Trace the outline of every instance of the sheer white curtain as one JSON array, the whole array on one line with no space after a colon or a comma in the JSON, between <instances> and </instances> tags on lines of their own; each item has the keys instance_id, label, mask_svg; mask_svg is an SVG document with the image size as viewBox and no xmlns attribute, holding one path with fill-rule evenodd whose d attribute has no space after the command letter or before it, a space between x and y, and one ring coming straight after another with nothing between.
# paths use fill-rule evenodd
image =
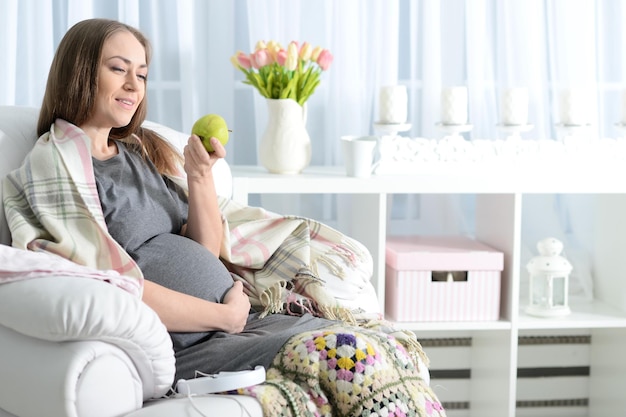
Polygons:
<instances>
[{"instance_id":1,"label":"sheer white curtain","mask_svg":"<svg viewBox=\"0 0 626 417\"><path fill-rule=\"evenodd\" d=\"M467 85L469 92L469 118L474 127L467 137L492 139L498 137L499 101L503 89L517 86L528 87L530 95L529 120L535 128L523 137L530 139L553 139L558 136L554 126L558 121L558 97L560 90L567 88L586 88L592 91L589 106L593 122L592 137L615 137L620 134L613 124L620 121L622 106L621 95L626 86L624 79L625 59L621 51L626 43L623 21L626 16L626 2L606 0L451 0L439 2L400 0L400 52L399 80L411 88L411 136L442 137L434 126L439 120L439 96L442 86Z\"/></svg>"},{"instance_id":2,"label":"sheer white curtain","mask_svg":"<svg viewBox=\"0 0 626 417\"><path fill-rule=\"evenodd\" d=\"M621 96L624 84L626 32L621 25L626 18L625 2L610 0L446 0L437 2L424 0L348 0L342 1L260 0L224 2L217 0L117 0L2 0L0 18L0 46L4 55L0 73L0 101L5 104L39 105L53 51L67 28L79 20L90 17L115 18L140 27L154 43L155 55L150 76L150 118L187 130L195 118L206 112L221 112L236 128L230 156L235 163L257 163L254 148L264 126L264 105L258 93L241 84L241 76L232 67L228 58L237 50L250 51L259 39L275 39L285 43L293 39L321 45L331 50L336 59L309 103L309 128L314 147L313 164L341 164L341 157L337 138L344 133L371 133L377 107L377 92L380 85L398 82L408 85L411 93L410 108L411 136L433 137L442 136L434 127L439 118L439 96L442 86L460 84L469 86L471 138L497 138L499 95L505 86L527 86L530 91L529 119L535 126L526 138L555 138L559 89L577 86L588 87L595 92L590 103L597 137L615 137L618 133L613 124L621 119Z\"/></svg>"},{"instance_id":3,"label":"sheer white curtain","mask_svg":"<svg viewBox=\"0 0 626 417\"><path fill-rule=\"evenodd\" d=\"M231 0L0 0L0 50L4 59L0 69L0 104L40 105L52 54L66 30L75 22L92 16L119 19L142 29L153 42L155 52L149 80L149 118L187 132L195 119L208 112L222 114L234 131L227 149L229 163L256 164L257 142L265 126L265 103L258 93L241 82L243 76L233 69L228 58L238 50L251 51L258 40L274 39L286 45L292 39L329 48L336 58L308 104L308 129L312 140L314 165L341 165L342 159L338 138L344 134L370 134L377 115L378 87L399 82L409 87L410 136L436 138L442 135L435 127L440 115L439 96L443 86L460 85L468 86L470 123L475 126L467 138L498 138L499 100L502 89L518 85L530 88L529 121L535 128L523 136L528 140L557 138L558 94L562 88L585 87L594 92L590 101L593 125L591 137L616 137L619 133L614 125L622 119L622 93L625 87L626 2L613 0L318 0ZM395 196L393 213L410 226L403 230L454 233L472 233L472 196ZM530 239L543 230L579 242L585 242L585 205L574 196L548 196L525 201L529 213L541 218L541 211L550 206L557 219L527 233ZM328 203L314 202L305 206L321 212L320 219L333 215Z\"/></svg>"},{"instance_id":4,"label":"sheer white curtain","mask_svg":"<svg viewBox=\"0 0 626 417\"><path fill-rule=\"evenodd\" d=\"M51 2L43 2L34 4L16 0L6 0L1 4L0 23L0 50L2 54L2 65L0 65L0 99L3 104L22 104L41 103L41 93L45 87L47 72L53 53L53 37L52 6ZM30 12L36 7L37 13Z\"/></svg>"}]
</instances>

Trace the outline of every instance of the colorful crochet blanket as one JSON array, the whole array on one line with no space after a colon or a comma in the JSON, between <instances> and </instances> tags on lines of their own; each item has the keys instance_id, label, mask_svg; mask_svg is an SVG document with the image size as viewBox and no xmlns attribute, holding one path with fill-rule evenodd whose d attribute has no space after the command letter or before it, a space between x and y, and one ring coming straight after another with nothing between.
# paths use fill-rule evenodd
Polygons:
<instances>
[{"instance_id":1,"label":"colorful crochet blanket","mask_svg":"<svg viewBox=\"0 0 626 417\"><path fill-rule=\"evenodd\" d=\"M266 417L315 416L410 416L431 417L446 416L445 411L436 396L428 385L403 347L396 339L380 331L346 326L338 326L300 334L288 341L275 358L272 366L267 371L267 381L263 384L239 390L239 393L256 397L261 403Z\"/></svg>"}]
</instances>

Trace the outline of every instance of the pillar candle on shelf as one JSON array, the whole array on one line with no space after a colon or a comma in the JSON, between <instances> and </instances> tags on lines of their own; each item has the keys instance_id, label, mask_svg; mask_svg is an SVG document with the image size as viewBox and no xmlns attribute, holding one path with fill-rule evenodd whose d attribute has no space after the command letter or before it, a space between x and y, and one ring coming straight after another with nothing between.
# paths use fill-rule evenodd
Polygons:
<instances>
[{"instance_id":1,"label":"pillar candle on shelf","mask_svg":"<svg viewBox=\"0 0 626 417\"><path fill-rule=\"evenodd\" d=\"M380 89L379 104L379 122L386 124L401 124L407 122L407 104L408 100L406 87L404 86L394 85L396 86L385 86Z\"/></svg>"},{"instance_id":2,"label":"pillar candle on shelf","mask_svg":"<svg viewBox=\"0 0 626 417\"><path fill-rule=\"evenodd\" d=\"M528 107L529 97L527 88L518 87L516 88L508 88L503 91L501 99L501 104L500 108L501 112L501 123L504 125L526 125L528 121Z\"/></svg>"},{"instance_id":3,"label":"pillar candle on shelf","mask_svg":"<svg viewBox=\"0 0 626 417\"><path fill-rule=\"evenodd\" d=\"M441 122L445 125L463 125L467 124L468 118L468 95L467 88L463 86L457 86L444 88L441 93Z\"/></svg>"},{"instance_id":4,"label":"pillar candle on shelf","mask_svg":"<svg viewBox=\"0 0 626 417\"><path fill-rule=\"evenodd\" d=\"M585 125L590 123L591 115L589 103L591 98L587 91L583 89L566 89L561 91L559 103L560 103L560 122L565 125Z\"/></svg>"}]
</instances>

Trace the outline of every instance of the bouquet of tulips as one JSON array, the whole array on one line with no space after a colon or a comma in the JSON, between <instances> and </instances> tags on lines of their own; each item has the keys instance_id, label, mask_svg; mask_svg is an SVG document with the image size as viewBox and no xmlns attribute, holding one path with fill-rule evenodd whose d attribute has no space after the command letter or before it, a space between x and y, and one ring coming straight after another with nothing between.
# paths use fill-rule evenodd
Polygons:
<instances>
[{"instance_id":1,"label":"bouquet of tulips","mask_svg":"<svg viewBox=\"0 0 626 417\"><path fill-rule=\"evenodd\" d=\"M319 47L313 47L305 41L300 47L297 41L290 42L286 50L280 44L274 41L265 42L260 40L255 47L255 51L249 54L240 51L231 57L232 64L246 75L244 83L254 86L264 97L274 99L292 99L302 106L319 85L321 73L328 69L333 59L332 54L326 49Z\"/></svg>"}]
</instances>

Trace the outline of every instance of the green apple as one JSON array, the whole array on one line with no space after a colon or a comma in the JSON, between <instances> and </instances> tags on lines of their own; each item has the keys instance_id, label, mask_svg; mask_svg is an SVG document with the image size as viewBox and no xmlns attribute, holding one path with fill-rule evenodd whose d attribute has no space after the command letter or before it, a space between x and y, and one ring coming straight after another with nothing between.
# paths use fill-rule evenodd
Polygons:
<instances>
[{"instance_id":1,"label":"green apple","mask_svg":"<svg viewBox=\"0 0 626 417\"><path fill-rule=\"evenodd\" d=\"M210 137L215 137L225 146L229 139L229 131L225 120L220 116L216 114L207 114L196 121L192 128L192 133L198 136L201 140L204 146L209 153L215 151L210 143Z\"/></svg>"}]
</instances>

